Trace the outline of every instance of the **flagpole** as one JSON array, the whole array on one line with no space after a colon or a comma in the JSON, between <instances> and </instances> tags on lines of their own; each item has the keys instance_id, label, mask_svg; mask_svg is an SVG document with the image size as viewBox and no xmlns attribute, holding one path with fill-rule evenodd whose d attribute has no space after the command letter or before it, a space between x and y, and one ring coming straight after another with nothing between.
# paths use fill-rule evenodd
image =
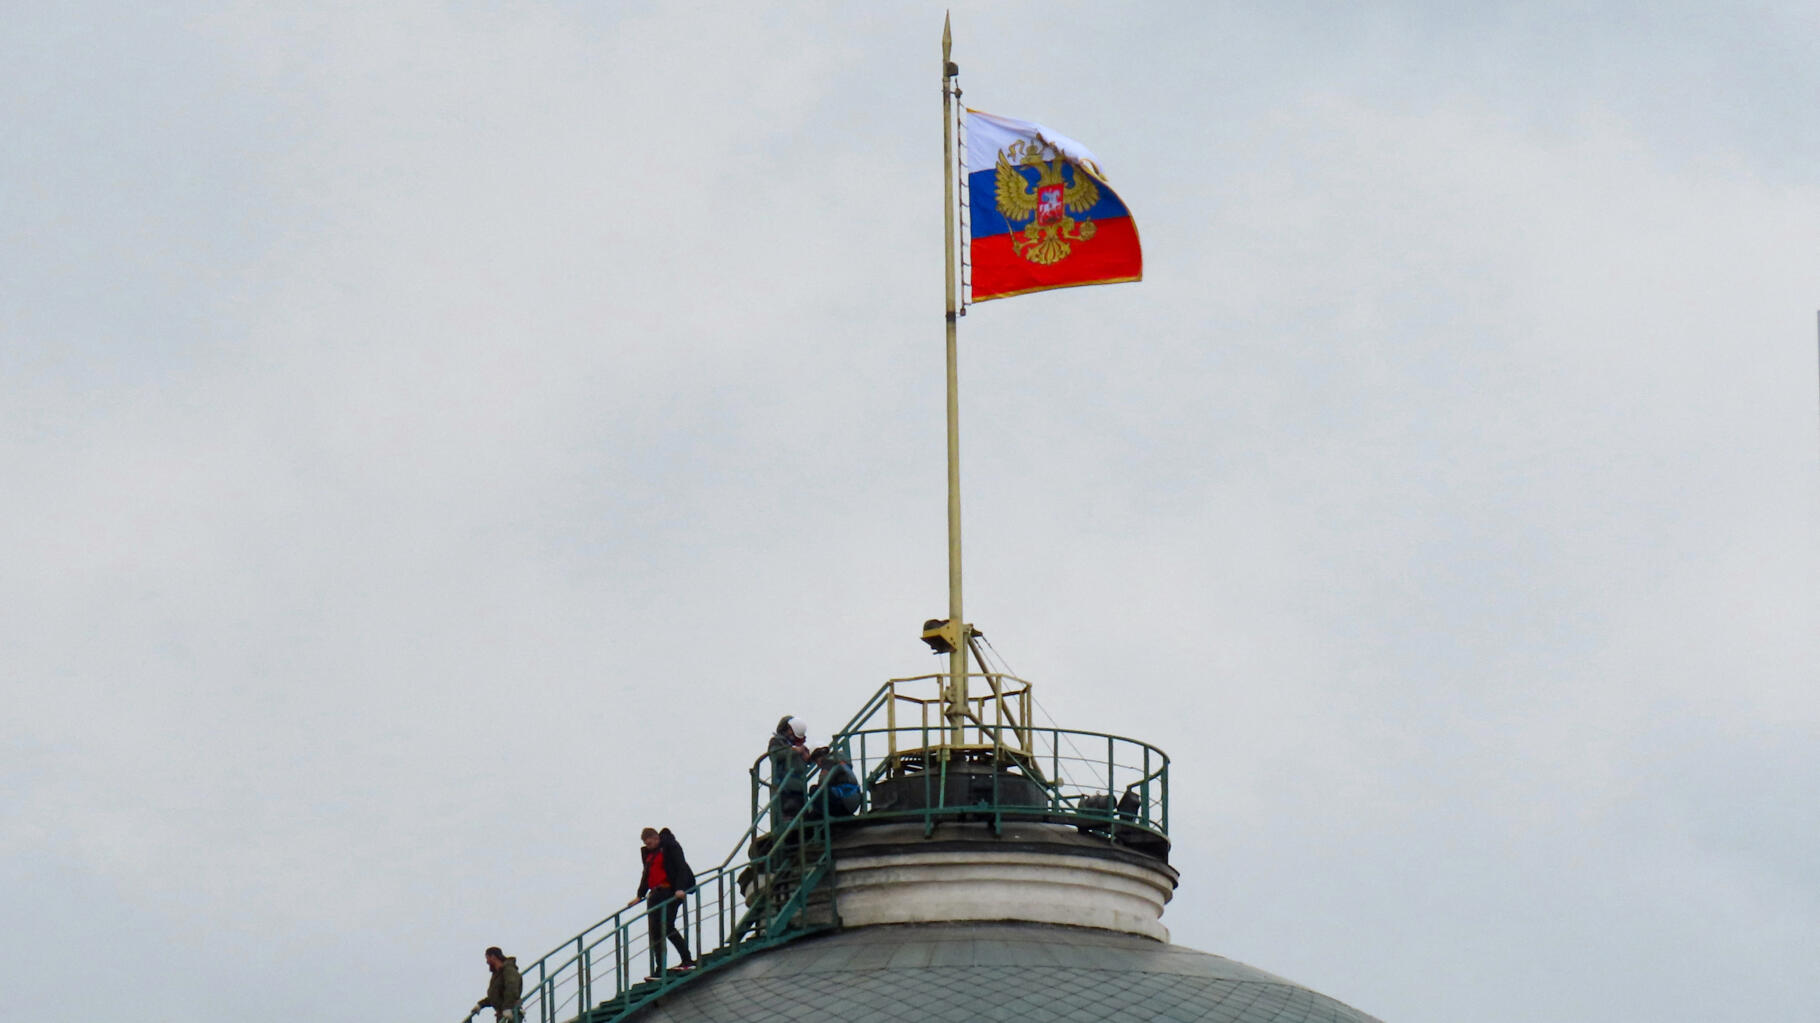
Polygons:
<instances>
[{"instance_id":1,"label":"flagpole","mask_svg":"<svg viewBox=\"0 0 1820 1023\"><path fill-rule=\"evenodd\" d=\"M949 17L945 13L942 43L944 214L947 448L948 506L949 620L950 636L954 637L949 655L949 685L944 710L948 721L950 746L962 744L964 715L967 707L968 631L963 614L960 499L958 371L957 331L959 307L957 290L956 245L954 80L959 68L951 61L951 31Z\"/></svg>"}]
</instances>

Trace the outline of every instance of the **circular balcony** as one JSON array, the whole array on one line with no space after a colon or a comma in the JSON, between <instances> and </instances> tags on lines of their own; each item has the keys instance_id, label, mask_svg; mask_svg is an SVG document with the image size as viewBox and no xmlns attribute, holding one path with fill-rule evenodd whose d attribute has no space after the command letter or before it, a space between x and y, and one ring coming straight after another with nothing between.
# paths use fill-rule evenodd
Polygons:
<instances>
[{"instance_id":1,"label":"circular balcony","mask_svg":"<svg viewBox=\"0 0 1820 1023\"><path fill-rule=\"evenodd\" d=\"M767 754L752 766L752 811L757 835L797 815L806 799L808 815L826 815L837 832L885 823L921 825L924 837L933 836L939 824L982 823L1001 833L1007 824L1068 824L1080 834L1168 862L1169 757L1160 749L1138 740L1104 733L1030 724L1029 684L1008 674L971 674L964 700L954 699L945 674L893 680L807 765Z\"/></svg>"}]
</instances>

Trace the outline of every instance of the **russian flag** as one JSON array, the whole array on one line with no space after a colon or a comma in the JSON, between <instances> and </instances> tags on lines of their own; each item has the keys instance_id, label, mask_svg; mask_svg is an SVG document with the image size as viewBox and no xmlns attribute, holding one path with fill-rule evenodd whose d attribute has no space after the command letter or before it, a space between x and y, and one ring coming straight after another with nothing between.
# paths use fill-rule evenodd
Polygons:
<instances>
[{"instance_id":1,"label":"russian flag","mask_svg":"<svg viewBox=\"0 0 1820 1023\"><path fill-rule=\"evenodd\" d=\"M1077 142L1034 123L968 110L966 114L966 178L971 216L969 246L973 302L1058 288L1141 280L1142 260L1137 230L1127 208L1106 183L1091 152Z\"/></svg>"}]
</instances>

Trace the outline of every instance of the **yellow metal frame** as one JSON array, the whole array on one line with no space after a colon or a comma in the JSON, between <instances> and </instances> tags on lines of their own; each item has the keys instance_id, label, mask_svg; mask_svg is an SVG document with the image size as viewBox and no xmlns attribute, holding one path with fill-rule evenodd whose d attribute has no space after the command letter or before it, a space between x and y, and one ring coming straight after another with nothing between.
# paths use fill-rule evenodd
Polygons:
<instances>
[{"instance_id":1,"label":"yellow metal frame","mask_svg":"<svg viewBox=\"0 0 1820 1023\"><path fill-rule=\"evenodd\" d=\"M981 759L987 754L995 762L1014 762L1029 769L1034 762L1031 686L1028 682L1001 672L977 672L971 679L985 682L985 691L955 699L953 694L969 692L967 687L952 686L946 673L889 680L883 707L888 738L887 759L893 766L907 760L931 763L952 758Z\"/></svg>"}]
</instances>

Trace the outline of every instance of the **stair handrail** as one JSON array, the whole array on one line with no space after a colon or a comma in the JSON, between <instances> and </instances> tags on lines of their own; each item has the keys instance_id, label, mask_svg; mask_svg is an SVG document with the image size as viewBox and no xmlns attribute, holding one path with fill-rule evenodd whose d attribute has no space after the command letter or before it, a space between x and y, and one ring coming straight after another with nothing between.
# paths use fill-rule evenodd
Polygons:
<instances>
[{"instance_id":1,"label":"stair handrail","mask_svg":"<svg viewBox=\"0 0 1820 1023\"><path fill-rule=\"evenodd\" d=\"M525 996L521 998L521 1010L534 999L540 1009L541 1023L559 1023L552 1005L557 981L566 969L576 969L576 1017L590 1012L592 951L614 934L629 935L636 924L665 907L625 906L571 937L523 969ZM771 827L772 845L764 854L739 859L742 852L750 849L766 816L754 812L752 822L720 863L697 874L697 883L684 897L694 896L697 961L712 951L741 944L738 928L746 921L735 918L731 941L724 932L714 950L702 949L701 891L712 882L721 895L738 896L737 871L771 860L780 839L802 830L804 823L813 819L823 827L822 856L813 869L816 883L831 858L825 836L827 813L809 816L818 798L825 804L825 792L810 799L780 828ZM889 681L881 685L832 739L830 747L848 752L847 737L889 698L894 684ZM629 981L630 951L624 947L631 942L622 938L613 963L620 976L618 987L609 1000L626 999L634 985ZM818 884L802 883L776 915L782 918L799 911ZM694 976L690 974L662 976L650 997L655 997ZM729 875L735 875L731 892L722 887ZM725 905L716 908L725 923ZM555 966L551 960L566 956Z\"/></svg>"},{"instance_id":2,"label":"stair handrail","mask_svg":"<svg viewBox=\"0 0 1820 1023\"><path fill-rule=\"evenodd\" d=\"M622 999L622 1013L636 1006L625 1000L637 983L632 968L635 956L644 953L634 947L634 936L648 929L638 923L665 908L642 905L622 908L536 960L523 971L525 993L520 1009L536 1012L540 1023L560 1023L571 1016L557 1008L558 987L567 988L566 974L573 970L575 993L575 1017L583 1016L596 1006ZM711 952L742 943L752 923L752 913L728 912L740 893L736 872L753 865L772 869L785 844L782 840L806 830L805 824L826 825L820 808L826 797L818 794L781 827L772 830L773 844L764 853L735 862L733 854L697 876L697 884L688 894L694 908L692 924L697 940L697 962ZM604 1001L592 997L594 950L617 935L621 938L614 950L615 988ZM712 886L718 895L715 913L722 925L718 943L711 949L704 948L706 933L702 917L702 892ZM815 884L800 884L791 901L771 912L770 919L784 918L800 909ZM638 999L640 1005L695 975L665 973L648 996ZM745 832L736 851L749 847L756 836L756 821ZM804 868L818 882L822 861ZM820 845L825 860L827 855L825 836Z\"/></svg>"}]
</instances>

